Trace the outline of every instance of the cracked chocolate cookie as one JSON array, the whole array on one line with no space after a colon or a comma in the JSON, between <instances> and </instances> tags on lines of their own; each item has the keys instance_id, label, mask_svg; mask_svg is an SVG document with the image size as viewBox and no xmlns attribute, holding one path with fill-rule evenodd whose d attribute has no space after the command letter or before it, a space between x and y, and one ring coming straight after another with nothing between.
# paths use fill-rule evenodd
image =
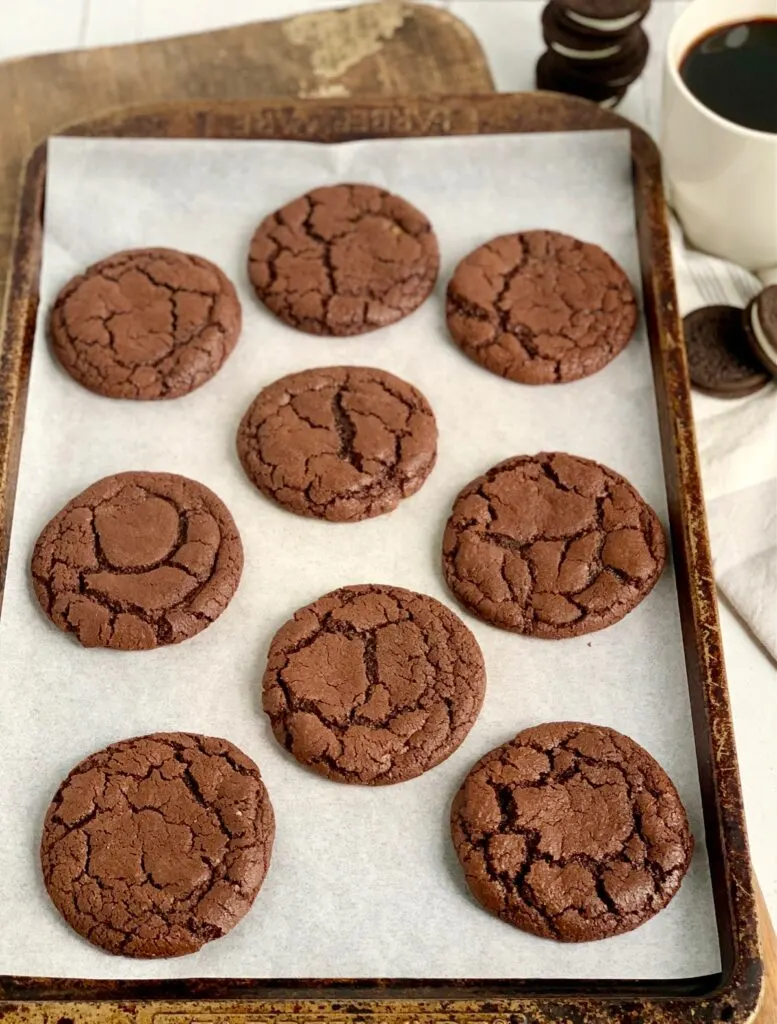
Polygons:
<instances>
[{"instance_id":1,"label":"cracked chocolate cookie","mask_svg":"<svg viewBox=\"0 0 777 1024\"><path fill-rule=\"evenodd\" d=\"M338 782L374 785L397 783L412 779L441 763L462 743L477 718L483 702L486 678L482 653L473 635L455 614L433 598L396 587L358 584L340 589L299 610L278 632L271 643L263 684L263 704L277 740L301 763Z\"/></svg>"},{"instance_id":2,"label":"cracked chocolate cookie","mask_svg":"<svg viewBox=\"0 0 777 1024\"><path fill-rule=\"evenodd\" d=\"M497 375L525 384L545 384L569 382L588 376L603 368L629 343L638 320L636 297L624 271L602 248L556 232L540 230L500 236L479 247L459 263L447 288L447 322L452 338L470 358Z\"/></svg>"},{"instance_id":3,"label":"cracked chocolate cookie","mask_svg":"<svg viewBox=\"0 0 777 1024\"><path fill-rule=\"evenodd\" d=\"M468 485L456 498L443 538L443 570L448 586L461 603L480 618L500 628L550 639L566 638L596 631L620 620L650 592L665 567L666 543L658 516L625 479L613 471L589 460L562 453L541 453L534 456L517 456L502 462Z\"/></svg>"},{"instance_id":4,"label":"cracked chocolate cookie","mask_svg":"<svg viewBox=\"0 0 777 1024\"><path fill-rule=\"evenodd\" d=\"M315 189L276 211L260 224L250 245L248 273L258 297L281 321L311 334L345 336L361 334L394 323L414 311L430 295L438 275L440 258L437 240L426 217L402 198L373 185L343 184Z\"/></svg>"},{"instance_id":5,"label":"cracked chocolate cookie","mask_svg":"<svg viewBox=\"0 0 777 1024\"><path fill-rule=\"evenodd\" d=\"M179 475L144 472L126 472L102 479L71 500L47 525L36 542L31 563L33 586L42 609L58 628L73 635L83 646L139 650L182 642L203 630L223 612L238 587L244 561L241 540L232 516L218 497L204 485Z\"/></svg>"},{"instance_id":6,"label":"cracked chocolate cookie","mask_svg":"<svg viewBox=\"0 0 777 1024\"><path fill-rule=\"evenodd\" d=\"M50 331L54 352L65 370L84 387L105 397L125 399L171 399L186 395L212 378L235 347L241 328L241 308L234 286L219 268L201 257L159 248L123 251L93 265L63 288L56 300L50 317Z\"/></svg>"},{"instance_id":7,"label":"cracked chocolate cookie","mask_svg":"<svg viewBox=\"0 0 777 1024\"><path fill-rule=\"evenodd\" d=\"M190 954L230 931L252 907L269 867L275 830L273 808L256 764L225 739L181 733L161 733L118 742L86 758L64 779L47 812L41 842L41 862L45 884L52 901L70 926L90 942L114 954L139 958L160 958Z\"/></svg>"},{"instance_id":8,"label":"cracked chocolate cookie","mask_svg":"<svg viewBox=\"0 0 777 1024\"><path fill-rule=\"evenodd\" d=\"M417 389L386 371L359 367L333 367L307 370L276 381L259 393L243 418L237 436L238 455L247 474L260 491L286 509L301 515L341 522L363 520L392 510L404 499L419 490L436 463L437 426L429 403Z\"/></svg>"},{"instance_id":9,"label":"cracked chocolate cookie","mask_svg":"<svg viewBox=\"0 0 777 1024\"><path fill-rule=\"evenodd\" d=\"M542 937L568 942L602 939L632 930L662 910L677 892L690 863L694 844L685 811L670 778L650 754L628 737L606 727L567 722L546 724L522 731L514 739L490 752L474 766L454 799L451 811L452 839L472 894L485 908L513 926Z\"/></svg>"}]
</instances>

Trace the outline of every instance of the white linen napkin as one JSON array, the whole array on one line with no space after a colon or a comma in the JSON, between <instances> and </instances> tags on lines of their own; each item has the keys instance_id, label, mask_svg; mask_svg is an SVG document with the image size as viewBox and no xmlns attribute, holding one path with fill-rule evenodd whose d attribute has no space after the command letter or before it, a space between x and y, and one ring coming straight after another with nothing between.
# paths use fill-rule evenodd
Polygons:
<instances>
[{"instance_id":1,"label":"white linen napkin","mask_svg":"<svg viewBox=\"0 0 777 1024\"><path fill-rule=\"evenodd\" d=\"M694 393L693 402L716 581L720 592L769 653L777 662L777 382L751 396L737 400L717 399ZM683 316L702 305L727 304L744 307L764 286L757 277L731 263L686 248L679 225L672 223L672 242L680 310Z\"/></svg>"}]
</instances>

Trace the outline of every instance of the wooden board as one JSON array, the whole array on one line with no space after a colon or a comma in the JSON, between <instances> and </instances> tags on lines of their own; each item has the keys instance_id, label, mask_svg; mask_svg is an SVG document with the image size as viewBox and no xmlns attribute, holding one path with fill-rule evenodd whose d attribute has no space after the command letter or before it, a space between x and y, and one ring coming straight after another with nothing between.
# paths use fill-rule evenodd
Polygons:
<instances>
[{"instance_id":1,"label":"wooden board","mask_svg":"<svg viewBox=\"0 0 777 1024\"><path fill-rule=\"evenodd\" d=\"M310 1024L341 1024L367 1016L386 1024L507 1020L591 1024L671 1024L678 1021L745 1023L756 1009L762 974L752 880L744 833L744 815L736 762L694 433L689 381L674 286L659 153L645 132L616 115L574 98L537 93L496 96L301 102L295 100L161 105L94 120L73 129L74 134L174 138L286 138L340 141L354 138L626 128L631 134L636 212L645 311L653 365L681 619L723 968L721 975L673 981L543 981L520 979L496 981L351 979L282 981L202 979L192 982L109 982L2 978L0 991L14 1006L0 1006L8 1024L60 1019L86 1024L97 1012L117 1024L144 1024L163 1017L244 1023L246 1016L264 1021L276 1014ZM45 149L41 147L29 169L16 256L0 392L8 398L0 428L0 491L10 517L30 349L35 319L45 177Z\"/></svg>"},{"instance_id":2,"label":"wooden board","mask_svg":"<svg viewBox=\"0 0 777 1024\"><path fill-rule=\"evenodd\" d=\"M187 99L244 99L262 97L346 97L353 94L412 95L435 93L476 93L493 91L493 83L485 56L470 29L443 9L393 0L377 3L147 43L45 55L0 63L0 266L0 311L4 310L9 248L22 167L35 145L64 126L121 106Z\"/></svg>"}]
</instances>

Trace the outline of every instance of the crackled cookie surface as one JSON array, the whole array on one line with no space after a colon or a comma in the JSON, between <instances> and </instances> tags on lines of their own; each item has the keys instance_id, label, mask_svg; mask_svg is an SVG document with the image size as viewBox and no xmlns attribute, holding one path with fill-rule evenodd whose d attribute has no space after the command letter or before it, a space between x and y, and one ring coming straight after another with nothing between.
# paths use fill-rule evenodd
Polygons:
<instances>
[{"instance_id":1,"label":"crackled cookie surface","mask_svg":"<svg viewBox=\"0 0 777 1024\"><path fill-rule=\"evenodd\" d=\"M472 894L487 909L517 928L551 939L573 942L604 938L632 930L663 909L675 895L690 864L694 845L686 814L672 782L658 763L637 743L610 728L578 723L551 723L528 729L481 759L470 772L454 800L451 811L452 838Z\"/></svg>"},{"instance_id":2,"label":"crackled cookie surface","mask_svg":"<svg viewBox=\"0 0 777 1024\"><path fill-rule=\"evenodd\" d=\"M437 429L433 413L425 397L410 384L382 370L357 367L334 367L310 370L284 377L261 391L241 421L237 441L238 453L247 475L261 491L287 509L301 515L337 521L356 521L388 512L420 488L435 465L437 446Z\"/></svg>"},{"instance_id":3,"label":"crackled cookie surface","mask_svg":"<svg viewBox=\"0 0 777 1024\"><path fill-rule=\"evenodd\" d=\"M227 740L183 733L159 734L118 742L82 761L62 783L46 814L41 844L41 864L48 893L68 924L89 941L112 953L141 958L171 957L191 953L228 932L250 909L269 867L275 828L272 806L256 765Z\"/></svg>"},{"instance_id":4,"label":"crackled cookie surface","mask_svg":"<svg viewBox=\"0 0 777 1024\"><path fill-rule=\"evenodd\" d=\"M443 571L449 587L462 604L489 623L505 629L551 639L570 637L601 629L621 619L646 596L658 580L666 560L666 543L658 516L625 479L613 471L589 460L557 452L509 458L469 484L456 498L443 538Z\"/></svg>"},{"instance_id":5,"label":"crackled cookie surface","mask_svg":"<svg viewBox=\"0 0 777 1024\"><path fill-rule=\"evenodd\" d=\"M63 288L51 309L50 332L54 351L66 371L87 389L107 397L130 399L168 399L183 396L211 379L235 347L241 328L241 308L234 286L218 267L203 258L168 249L142 249L121 252L93 265Z\"/></svg>"},{"instance_id":6,"label":"crackled cookie surface","mask_svg":"<svg viewBox=\"0 0 777 1024\"><path fill-rule=\"evenodd\" d=\"M219 498L204 485L179 475L130 471L100 480L68 503L47 525L35 544L31 565L34 589L43 610L59 629L73 634L83 646L132 650L147 649L180 642L203 630L224 611L237 588L243 567L242 543L231 515Z\"/></svg>"},{"instance_id":7,"label":"crackled cookie surface","mask_svg":"<svg viewBox=\"0 0 777 1024\"><path fill-rule=\"evenodd\" d=\"M485 671L481 651L473 635L455 614L433 598L395 587L362 585L342 588L299 610L278 632L272 642L263 683L263 704L277 739L298 761L327 777L341 782L376 785L401 782L418 776L446 759L462 743L481 709L485 688Z\"/></svg>"},{"instance_id":8,"label":"crackled cookie surface","mask_svg":"<svg viewBox=\"0 0 777 1024\"><path fill-rule=\"evenodd\" d=\"M433 290L439 268L439 244L425 215L400 197L372 185L342 184L315 189L269 215L257 228L250 247L248 267L250 279L260 300L280 319L294 327L312 334L343 336L360 334L394 323L415 310Z\"/></svg>"},{"instance_id":9,"label":"crackled cookie surface","mask_svg":"<svg viewBox=\"0 0 777 1024\"><path fill-rule=\"evenodd\" d=\"M547 384L573 381L597 372L613 359L629 342L637 322L636 296L624 272L614 260L599 247L554 231L531 231L497 237L462 259L447 288L447 324L452 337L468 356L495 374L526 384Z\"/></svg>"}]
</instances>

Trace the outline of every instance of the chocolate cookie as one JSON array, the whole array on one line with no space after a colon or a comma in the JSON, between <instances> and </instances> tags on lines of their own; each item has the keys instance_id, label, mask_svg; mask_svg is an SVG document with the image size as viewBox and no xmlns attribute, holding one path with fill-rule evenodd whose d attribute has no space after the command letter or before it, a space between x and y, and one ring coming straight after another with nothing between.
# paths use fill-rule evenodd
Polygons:
<instances>
[{"instance_id":1,"label":"chocolate cookie","mask_svg":"<svg viewBox=\"0 0 777 1024\"><path fill-rule=\"evenodd\" d=\"M610 38L603 38L589 33L581 32L579 27L568 18L563 8L557 3L548 3L543 9L541 21L544 41L548 47L563 57L580 61L587 60L600 61L614 58L621 54L632 37L633 29L624 34L619 34Z\"/></svg>"},{"instance_id":2,"label":"chocolate cookie","mask_svg":"<svg viewBox=\"0 0 777 1024\"><path fill-rule=\"evenodd\" d=\"M635 294L622 268L599 247L556 232L539 230L500 236L479 247L459 263L447 288L447 323L452 337L468 356L496 374L526 384L570 382L589 375L604 367L626 346L635 329L638 315Z\"/></svg>"},{"instance_id":3,"label":"chocolate cookie","mask_svg":"<svg viewBox=\"0 0 777 1024\"><path fill-rule=\"evenodd\" d=\"M687 315L683 320L684 333L691 383L697 391L719 398L739 398L757 392L768 384L770 377L751 352L744 324L742 310L731 306L719 305L703 307Z\"/></svg>"},{"instance_id":4,"label":"chocolate cookie","mask_svg":"<svg viewBox=\"0 0 777 1024\"><path fill-rule=\"evenodd\" d=\"M513 926L543 937L571 943L605 938L633 930L663 909L677 892L691 861L694 843L682 803L669 777L657 762L633 740L607 727L565 722L542 725L522 731L513 740L490 752L474 766L454 799L451 812L452 838L472 894L485 908Z\"/></svg>"},{"instance_id":5,"label":"chocolate cookie","mask_svg":"<svg viewBox=\"0 0 777 1024\"><path fill-rule=\"evenodd\" d=\"M558 0L558 6L563 9L565 16L579 28L600 34L620 34L640 23L650 10L652 0Z\"/></svg>"},{"instance_id":6,"label":"chocolate cookie","mask_svg":"<svg viewBox=\"0 0 777 1024\"><path fill-rule=\"evenodd\" d=\"M549 51L538 61L538 82L542 77L561 91L573 92L586 98L601 99L599 95L592 95L593 90L607 87L611 90L625 89L640 76L646 65L649 53L649 39L640 27L619 38L618 47L613 44L604 48L599 40L596 48L588 50L583 48L584 39L575 46L552 42Z\"/></svg>"},{"instance_id":7,"label":"chocolate cookie","mask_svg":"<svg viewBox=\"0 0 777 1024\"><path fill-rule=\"evenodd\" d=\"M224 611L237 588L243 567L243 553L239 533L227 508L213 492L198 482L171 473L127 472L102 479L71 500L47 525L36 542L31 563L34 590L43 610L59 629L71 633L85 646L137 651L180 642L202 631Z\"/></svg>"},{"instance_id":8,"label":"chocolate cookie","mask_svg":"<svg viewBox=\"0 0 777 1024\"><path fill-rule=\"evenodd\" d=\"M765 288L748 306L745 319L746 337L749 342L751 351L758 362L773 376L777 377L777 284Z\"/></svg>"},{"instance_id":9,"label":"chocolate cookie","mask_svg":"<svg viewBox=\"0 0 777 1024\"><path fill-rule=\"evenodd\" d=\"M284 323L312 334L346 336L364 333L396 322L414 311L428 297L436 282L440 260L437 240L426 217L402 198L372 185L344 184L315 189L276 211L261 223L252 240L249 255L249 276L259 298Z\"/></svg>"},{"instance_id":10,"label":"chocolate cookie","mask_svg":"<svg viewBox=\"0 0 777 1024\"><path fill-rule=\"evenodd\" d=\"M241 308L234 286L218 267L203 258L168 249L152 248L121 252L93 265L62 288L51 312L50 331L54 351L68 374L91 391L110 398L139 399L171 399L190 393L214 376L234 348L241 329Z\"/></svg>"},{"instance_id":11,"label":"chocolate cookie","mask_svg":"<svg viewBox=\"0 0 777 1024\"><path fill-rule=\"evenodd\" d=\"M539 58L536 67L536 86L538 90L557 92L586 99L608 109L614 108L626 94L627 88L608 84L580 74L576 74L570 64L563 59L548 51Z\"/></svg>"},{"instance_id":12,"label":"chocolate cookie","mask_svg":"<svg viewBox=\"0 0 777 1024\"><path fill-rule=\"evenodd\" d=\"M308 370L282 378L261 391L244 416L237 435L238 454L249 478L264 494L295 514L341 522L361 520L393 510L402 499L415 493L423 484L436 462L437 426L429 403L417 389L386 371L359 367L334 367Z\"/></svg>"},{"instance_id":13,"label":"chocolate cookie","mask_svg":"<svg viewBox=\"0 0 777 1024\"><path fill-rule=\"evenodd\" d=\"M481 709L485 687L485 671L481 651L473 635L455 614L433 598L391 586L361 585L342 588L297 611L273 638L263 682L263 704L277 739L301 763L332 780L377 786L413 779L442 762L463 742Z\"/></svg>"},{"instance_id":14,"label":"chocolate cookie","mask_svg":"<svg viewBox=\"0 0 777 1024\"><path fill-rule=\"evenodd\" d=\"M559 639L596 631L620 620L641 602L658 580L666 561L666 543L659 518L624 477L590 460L561 453L542 453L508 459L469 484L456 498L443 538L443 570L448 586L461 603L480 618L500 628L548 639Z\"/></svg>"},{"instance_id":15,"label":"chocolate cookie","mask_svg":"<svg viewBox=\"0 0 777 1024\"><path fill-rule=\"evenodd\" d=\"M58 790L46 815L41 844L43 878L52 901L71 927L90 942L114 954L140 958L172 957L192 953L230 931L250 909L269 868L275 830L273 810L256 764L227 740L183 733L162 733L121 741L87 758L71 771Z\"/></svg>"}]
</instances>

